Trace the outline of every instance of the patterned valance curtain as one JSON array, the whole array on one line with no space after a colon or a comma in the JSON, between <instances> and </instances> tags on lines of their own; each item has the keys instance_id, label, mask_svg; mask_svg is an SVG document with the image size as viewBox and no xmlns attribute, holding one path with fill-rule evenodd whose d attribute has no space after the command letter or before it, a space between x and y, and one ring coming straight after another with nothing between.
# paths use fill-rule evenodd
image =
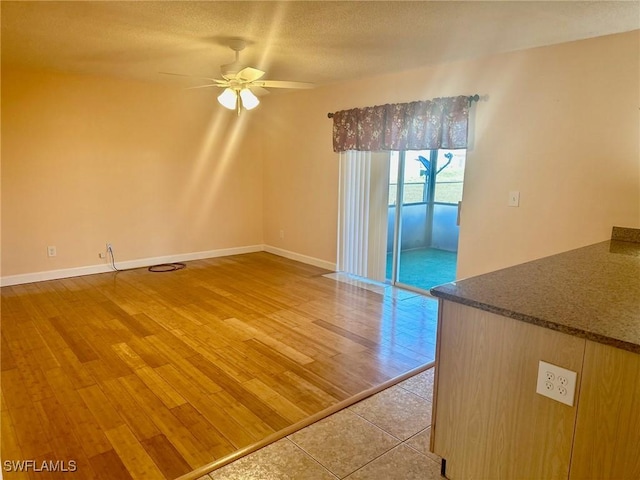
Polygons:
<instances>
[{"instance_id":1,"label":"patterned valance curtain","mask_svg":"<svg viewBox=\"0 0 640 480\"><path fill-rule=\"evenodd\" d=\"M469 96L459 96L397 104L391 104L340 111L333 114L333 152L342 152L351 150L364 151L453 149L467 148L467 139L469 104Z\"/></svg>"}]
</instances>

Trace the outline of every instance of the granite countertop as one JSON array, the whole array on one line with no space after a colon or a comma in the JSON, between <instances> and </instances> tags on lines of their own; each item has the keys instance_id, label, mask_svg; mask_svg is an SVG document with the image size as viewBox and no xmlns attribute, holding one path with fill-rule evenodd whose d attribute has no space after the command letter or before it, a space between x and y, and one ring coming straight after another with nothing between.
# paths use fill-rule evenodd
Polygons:
<instances>
[{"instance_id":1,"label":"granite countertop","mask_svg":"<svg viewBox=\"0 0 640 480\"><path fill-rule=\"evenodd\" d=\"M434 296L512 318L634 352L640 354L640 243L633 241L616 240L620 235L612 235L614 239L478 276L435 287L430 291Z\"/></svg>"}]
</instances>

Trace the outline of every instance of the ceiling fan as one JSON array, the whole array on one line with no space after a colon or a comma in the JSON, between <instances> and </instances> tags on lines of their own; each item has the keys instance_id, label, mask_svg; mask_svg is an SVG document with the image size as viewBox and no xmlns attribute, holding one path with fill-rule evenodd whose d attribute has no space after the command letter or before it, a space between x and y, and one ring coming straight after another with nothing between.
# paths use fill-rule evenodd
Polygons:
<instances>
[{"instance_id":1,"label":"ceiling fan","mask_svg":"<svg viewBox=\"0 0 640 480\"><path fill-rule=\"evenodd\" d=\"M235 61L220 67L222 79L203 77L194 77L208 80L210 83L189 88L194 89L216 87L224 89L217 98L219 103L224 107L231 110L236 110L239 116L242 109L250 110L258 106L260 102L258 96L269 93L267 88L304 89L314 88L315 84L302 82L273 80L260 80L267 73L254 67L246 66L240 62L240 53L246 46L246 42L241 39L234 39L229 41L228 45L235 53ZM166 74L191 77L195 76L174 73L162 72Z\"/></svg>"}]
</instances>

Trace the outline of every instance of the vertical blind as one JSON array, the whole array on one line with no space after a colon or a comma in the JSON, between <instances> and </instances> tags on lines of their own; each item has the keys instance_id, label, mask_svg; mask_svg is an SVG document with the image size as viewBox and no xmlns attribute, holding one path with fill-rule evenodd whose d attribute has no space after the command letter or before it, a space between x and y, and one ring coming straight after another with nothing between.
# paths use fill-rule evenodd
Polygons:
<instances>
[{"instance_id":1,"label":"vertical blind","mask_svg":"<svg viewBox=\"0 0 640 480\"><path fill-rule=\"evenodd\" d=\"M387 225L388 199L388 179L389 163L387 154L355 151L340 153L340 177L338 267L339 271L384 282L386 273Z\"/></svg>"}]
</instances>

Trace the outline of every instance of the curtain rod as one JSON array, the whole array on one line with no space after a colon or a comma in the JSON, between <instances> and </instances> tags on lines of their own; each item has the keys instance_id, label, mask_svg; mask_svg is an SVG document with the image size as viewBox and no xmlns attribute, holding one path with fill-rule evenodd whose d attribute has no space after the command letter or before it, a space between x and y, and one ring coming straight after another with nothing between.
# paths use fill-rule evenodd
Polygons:
<instances>
[{"instance_id":1,"label":"curtain rod","mask_svg":"<svg viewBox=\"0 0 640 480\"><path fill-rule=\"evenodd\" d=\"M478 94L473 94L475 95L468 96L468 99L470 104L475 101L479 101L480 98ZM334 113L329 112L327 115L328 118L333 118L334 114Z\"/></svg>"}]
</instances>

